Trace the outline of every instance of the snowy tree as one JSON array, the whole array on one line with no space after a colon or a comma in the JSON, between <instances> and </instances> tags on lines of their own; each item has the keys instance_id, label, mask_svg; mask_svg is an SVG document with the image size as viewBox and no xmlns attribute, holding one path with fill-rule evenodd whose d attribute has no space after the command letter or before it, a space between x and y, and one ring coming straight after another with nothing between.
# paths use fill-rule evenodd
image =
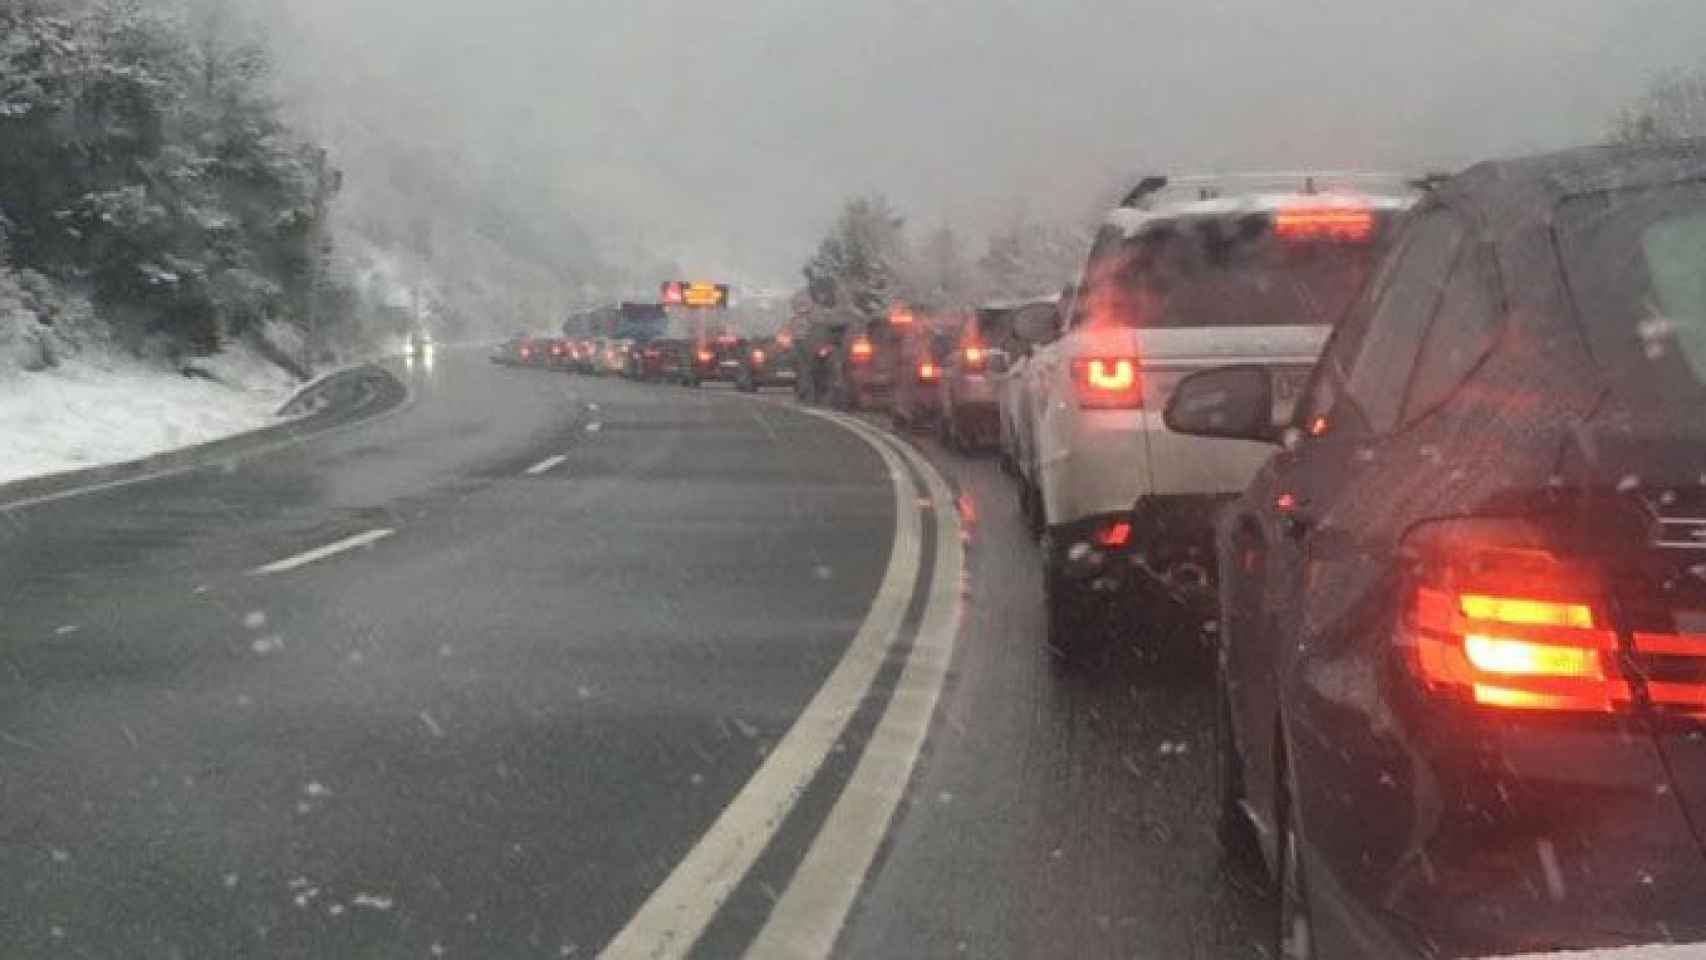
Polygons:
<instances>
[{"instance_id":1,"label":"snowy tree","mask_svg":"<svg viewBox=\"0 0 1706 960\"><path fill-rule=\"evenodd\" d=\"M1611 135L1615 142L1632 143L1706 137L1706 63L1690 69L1674 71L1655 78L1643 93L1623 108L1613 120Z\"/></svg>"},{"instance_id":2,"label":"snowy tree","mask_svg":"<svg viewBox=\"0 0 1706 960\"><path fill-rule=\"evenodd\" d=\"M830 232L804 270L808 284L819 296L855 310L872 320L885 317L891 300L899 291L899 279L905 268L907 252L904 234L904 219L894 212L883 196L856 197L846 203Z\"/></svg>"},{"instance_id":3,"label":"snowy tree","mask_svg":"<svg viewBox=\"0 0 1706 960\"><path fill-rule=\"evenodd\" d=\"M968 305L979 296L975 278L968 263L958 234L950 226L944 225L933 230L924 240L913 263L912 275L907 284L910 300L935 309L949 309Z\"/></svg>"},{"instance_id":4,"label":"snowy tree","mask_svg":"<svg viewBox=\"0 0 1706 960\"><path fill-rule=\"evenodd\" d=\"M1087 246L1087 240L1080 233L1066 228L1044 224L1020 213L1005 227L990 235L986 252L977 263L982 285L989 296L1001 299L1013 299L1046 295L1056 292L1075 275Z\"/></svg>"},{"instance_id":5,"label":"snowy tree","mask_svg":"<svg viewBox=\"0 0 1706 960\"><path fill-rule=\"evenodd\" d=\"M222 6L206 1L189 16L138 0L102 0L70 12L55 11L40 2L0 3L0 181L9 187L0 199L14 263L91 292L103 313L133 347L158 338L173 352L215 350L223 339L272 318L299 319L308 312L318 223L323 219L328 174L312 149L292 139L266 93L268 64L260 47L233 41Z\"/></svg>"}]
</instances>

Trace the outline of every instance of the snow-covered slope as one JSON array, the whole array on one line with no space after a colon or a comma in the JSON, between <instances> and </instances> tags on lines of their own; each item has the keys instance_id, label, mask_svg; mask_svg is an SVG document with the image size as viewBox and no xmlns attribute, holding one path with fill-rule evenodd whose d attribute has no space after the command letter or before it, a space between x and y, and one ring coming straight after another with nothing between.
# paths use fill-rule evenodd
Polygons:
<instances>
[{"instance_id":1,"label":"snow-covered slope","mask_svg":"<svg viewBox=\"0 0 1706 960\"><path fill-rule=\"evenodd\" d=\"M0 483L25 477L135 459L173 448L204 442L276 422L274 412L294 390L292 378L245 347L236 344L220 355L196 361L195 366L219 379L190 378L125 356L81 354L40 372L0 371Z\"/></svg>"}]
</instances>

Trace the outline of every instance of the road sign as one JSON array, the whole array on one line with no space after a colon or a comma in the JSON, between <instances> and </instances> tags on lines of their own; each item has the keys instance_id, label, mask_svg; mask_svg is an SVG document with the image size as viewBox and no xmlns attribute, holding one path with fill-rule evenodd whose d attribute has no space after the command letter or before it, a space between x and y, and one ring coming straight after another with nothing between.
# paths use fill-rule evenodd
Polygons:
<instances>
[{"instance_id":1,"label":"road sign","mask_svg":"<svg viewBox=\"0 0 1706 960\"><path fill-rule=\"evenodd\" d=\"M726 284L692 281L670 280L661 285L661 301L667 305L695 308L727 308L730 301L730 286Z\"/></svg>"}]
</instances>

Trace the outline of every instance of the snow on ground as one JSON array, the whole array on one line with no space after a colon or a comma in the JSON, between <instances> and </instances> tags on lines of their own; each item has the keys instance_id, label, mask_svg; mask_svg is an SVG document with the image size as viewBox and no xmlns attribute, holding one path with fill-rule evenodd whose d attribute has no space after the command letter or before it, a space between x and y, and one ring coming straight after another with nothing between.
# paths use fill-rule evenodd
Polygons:
<instances>
[{"instance_id":1,"label":"snow on ground","mask_svg":"<svg viewBox=\"0 0 1706 960\"><path fill-rule=\"evenodd\" d=\"M1502 956L1495 960L1701 960L1706 957L1706 944L1684 944L1680 945L1656 945L1574 951L1568 951Z\"/></svg>"},{"instance_id":2,"label":"snow on ground","mask_svg":"<svg viewBox=\"0 0 1706 960\"><path fill-rule=\"evenodd\" d=\"M287 374L243 346L235 344L217 356L197 360L193 365L219 378L219 382L186 376L131 358L86 352L43 372L0 371L0 483L26 477L136 459L173 448L201 443L278 421L273 412L293 393L296 384Z\"/></svg>"}]
</instances>

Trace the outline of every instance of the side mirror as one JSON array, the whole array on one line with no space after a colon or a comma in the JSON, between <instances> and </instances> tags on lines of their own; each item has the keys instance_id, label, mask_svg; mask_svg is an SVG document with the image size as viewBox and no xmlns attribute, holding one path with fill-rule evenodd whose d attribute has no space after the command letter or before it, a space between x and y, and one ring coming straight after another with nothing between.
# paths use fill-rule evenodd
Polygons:
<instances>
[{"instance_id":1,"label":"side mirror","mask_svg":"<svg viewBox=\"0 0 1706 960\"><path fill-rule=\"evenodd\" d=\"M1246 440L1274 444L1280 443L1281 432L1274 422L1273 375L1264 365L1246 364L1214 368L1193 373L1180 382L1167 402L1164 412L1164 422L1168 429L1181 434Z\"/></svg>"}]
</instances>

